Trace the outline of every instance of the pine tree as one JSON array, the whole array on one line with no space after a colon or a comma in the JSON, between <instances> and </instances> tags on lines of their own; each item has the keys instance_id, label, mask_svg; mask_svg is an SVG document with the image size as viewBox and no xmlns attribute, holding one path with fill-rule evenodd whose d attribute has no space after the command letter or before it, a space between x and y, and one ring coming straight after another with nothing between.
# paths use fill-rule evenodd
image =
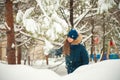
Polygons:
<instances>
[{"instance_id":1,"label":"pine tree","mask_svg":"<svg viewBox=\"0 0 120 80\"><path fill-rule=\"evenodd\" d=\"M6 33L7 35L7 52L6 50L7 54L8 64L16 64L15 50L15 43L14 30L13 17L13 4L11 0L6 0L5 3L5 19L7 24L6 25L8 29Z\"/></svg>"}]
</instances>

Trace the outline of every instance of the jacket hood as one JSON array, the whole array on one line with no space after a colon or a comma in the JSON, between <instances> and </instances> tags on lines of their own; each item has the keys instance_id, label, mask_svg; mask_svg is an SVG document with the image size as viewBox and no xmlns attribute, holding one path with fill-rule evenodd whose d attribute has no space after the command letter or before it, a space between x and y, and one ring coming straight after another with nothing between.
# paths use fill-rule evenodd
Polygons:
<instances>
[{"instance_id":1,"label":"jacket hood","mask_svg":"<svg viewBox=\"0 0 120 80\"><path fill-rule=\"evenodd\" d=\"M78 37L77 38L77 39L74 40L71 44L71 45L75 45L79 44L82 40L82 35L80 33Z\"/></svg>"}]
</instances>

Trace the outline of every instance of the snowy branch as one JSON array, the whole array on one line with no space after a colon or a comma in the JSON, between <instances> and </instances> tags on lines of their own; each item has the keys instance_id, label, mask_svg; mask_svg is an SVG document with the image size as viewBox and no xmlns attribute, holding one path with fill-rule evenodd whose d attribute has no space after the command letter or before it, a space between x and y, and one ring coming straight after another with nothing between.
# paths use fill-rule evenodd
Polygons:
<instances>
[{"instance_id":1,"label":"snowy branch","mask_svg":"<svg viewBox=\"0 0 120 80\"><path fill-rule=\"evenodd\" d=\"M36 0L40 8L45 16L49 19L50 19L46 12L45 11L41 3L42 3L41 0Z\"/></svg>"},{"instance_id":2,"label":"snowy branch","mask_svg":"<svg viewBox=\"0 0 120 80\"><path fill-rule=\"evenodd\" d=\"M85 10L87 11L85 12L78 17L74 22L75 26L73 27L77 27L78 25L82 20L88 13L91 9L87 9L89 10Z\"/></svg>"},{"instance_id":3,"label":"snowy branch","mask_svg":"<svg viewBox=\"0 0 120 80\"><path fill-rule=\"evenodd\" d=\"M83 31L80 31L80 33L85 33L91 30L91 28L88 29Z\"/></svg>"},{"instance_id":4,"label":"snowy branch","mask_svg":"<svg viewBox=\"0 0 120 80\"><path fill-rule=\"evenodd\" d=\"M60 12L61 12L64 19L69 26L71 26L69 19L68 21L67 18L65 15L64 9L60 7L59 10L60 8Z\"/></svg>"},{"instance_id":5,"label":"snowy branch","mask_svg":"<svg viewBox=\"0 0 120 80\"><path fill-rule=\"evenodd\" d=\"M92 34L89 35L89 36L82 40L82 43L86 42L90 37L91 39Z\"/></svg>"},{"instance_id":6,"label":"snowy branch","mask_svg":"<svg viewBox=\"0 0 120 80\"><path fill-rule=\"evenodd\" d=\"M15 36L16 37L20 35L22 33L16 33Z\"/></svg>"},{"instance_id":7,"label":"snowy branch","mask_svg":"<svg viewBox=\"0 0 120 80\"><path fill-rule=\"evenodd\" d=\"M22 31L20 31L20 33L28 37L37 39L38 40L45 42L45 39L41 38L31 37L32 36ZM57 45L62 46L63 44L62 45L63 41L62 43L56 42L50 42L54 45Z\"/></svg>"},{"instance_id":8,"label":"snowy branch","mask_svg":"<svg viewBox=\"0 0 120 80\"><path fill-rule=\"evenodd\" d=\"M15 27L15 32L18 32L24 29L23 25L22 27L20 26L19 28ZM17 24L16 26L18 26Z\"/></svg>"},{"instance_id":9,"label":"snowy branch","mask_svg":"<svg viewBox=\"0 0 120 80\"><path fill-rule=\"evenodd\" d=\"M56 45L61 47L63 44L63 40L60 44L60 42L50 42L54 45Z\"/></svg>"},{"instance_id":10,"label":"snowy branch","mask_svg":"<svg viewBox=\"0 0 120 80\"><path fill-rule=\"evenodd\" d=\"M6 29L0 29L1 30L0 33L3 31L6 31Z\"/></svg>"},{"instance_id":11,"label":"snowy branch","mask_svg":"<svg viewBox=\"0 0 120 80\"><path fill-rule=\"evenodd\" d=\"M10 31L11 29L5 21L4 25L5 24L6 29Z\"/></svg>"},{"instance_id":12,"label":"snowy branch","mask_svg":"<svg viewBox=\"0 0 120 80\"><path fill-rule=\"evenodd\" d=\"M109 35L107 34L111 33L111 30L112 32L114 28L113 28L103 36Z\"/></svg>"},{"instance_id":13,"label":"snowy branch","mask_svg":"<svg viewBox=\"0 0 120 80\"><path fill-rule=\"evenodd\" d=\"M15 47L18 47L23 45L32 39L33 38L29 38L29 39L18 45Z\"/></svg>"},{"instance_id":14,"label":"snowy branch","mask_svg":"<svg viewBox=\"0 0 120 80\"><path fill-rule=\"evenodd\" d=\"M82 30L87 26L88 22L86 22L86 24L82 26L79 30L81 31Z\"/></svg>"},{"instance_id":15,"label":"snowy branch","mask_svg":"<svg viewBox=\"0 0 120 80\"><path fill-rule=\"evenodd\" d=\"M44 42L44 39L43 38L39 38L33 37L30 35L22 31L20 31L20 33L28 37L35 38L36 39Z\"/></svg>"},{"instance_id":16,"label":"snowy branch","mask_svg":"<svg viewBox=\"0 0 120 80\"><path fill-rule=\"evenodd\" d=\"M115 28L115 29L119 36L120 36L120 33L118 28Z\"/></svg>"}]
</instances>

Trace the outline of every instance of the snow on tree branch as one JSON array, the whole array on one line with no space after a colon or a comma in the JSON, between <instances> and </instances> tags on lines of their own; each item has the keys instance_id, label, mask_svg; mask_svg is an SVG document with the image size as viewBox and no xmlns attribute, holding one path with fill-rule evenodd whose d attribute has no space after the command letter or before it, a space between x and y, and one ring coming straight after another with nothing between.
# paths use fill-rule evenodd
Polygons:
<instances>
[{"instance_id":1,"label":"snow on tree branch","mask_svg":"<svg viewBox=\"0 0 120 80\"><path fill-rule=\"evenodd\" d=\"M20 44L18 45L15 46L17 47L21 46L25 44L33 38L30 38Z\"/></svg>"},{"instance_id":2,"label":"snow on tree branch","mask_svg":"<svg viewBox=\"0 0 120 80\"><path fill-rule=\"evenodd\" d=\"M23 15L23 20L30 17L30 14L33 12L34 8L35 7L30 7L32 8L27 9ZM21 11L20 13L22 14Z\"/></svg>"},{"instance_id":3,"label":"snow on tree branch","mask_svg":"<svg viewBox=\"0 0 120 80\"><path fill-rule=\"evenodd\" d=\"M115 1L113 0L98 0L98 13L102 14L104 12L108 12L108 10L114 6L115 5L116 5Z\"/></svg>"},{"instance_id":4,"label":"snow on tree branch","mask_svg":"<svg viewBox=\"0 0 120 80\"><path fill-rule=\"evenodd\" d=\"M47 55L49 54L49 50L53 48L53 44L52 46L51 42L49 42L49 41L45 39L45 45L43 49L44 49L44 54Z\"/></svg>"},{"instance_id":5,"label":"snow on tree branch","mask_svg":"<svg viewBox=\"0 0 120 80\"><path fill-rule=\"evenodd\" d=\"M79 30L81 31L83 29L87 26L88 22L86 22L86 24L82 26Z\"/></svg>"},{"instance_id":6,"label":"snow on tree branch","mask_svg":"<svg viewBox=\"0 0 120 80\"><path fill-rule=\"evenodd\" d=\"M92 34L89 35L89 36L82 40L82 44L83 43L89 39L90 37L91 39Z\"/></svg>"},{"instance_id":7,"label":"snow on tree branch","mask_svg":"<svg viewBox=\"0 0 120 80\"><path fill-rule=\"evenodd\" d=\"M103 36L105 36L109 34L110 33L112 33L110 32L114 30L113 26L112 29Z\"/></svg>"},{"instance_id":8,"label":"snow on tree branch","mask_svg":"<svg viewBox=\"0 0 120 80\"><path fill-rule=\"evenodd\" d=\"M43 7L42 4L41 0L36 0L36 1L38 4L44 15L49 19L50 19Z\"/></svg>"},{"instance_id":9,"label":"snow on tree branch","mask_svg":"<svg viewBox=\"0 0 120 80\"><path fill-rule=\"evenodd\" d=\"M73 27L77 27L77 26L80 22L88 13L91 9L87 9L89 10L85 10L87 11L82 14L77 18L76 18L74 22L75 26Z\"/></svg>"},{"instance_id":10,"label":"snow on tree branch","mask_svg":"<svg viewBox=\"0 0 120 80\"><path fill-rule=\"evenodd\" d=\"M16 16L16 21L17 23L21 23L23 18L23 12L20 10L18 10L18 12Z\"/></svg>"},{"instance_id":11,"label":"snow on tree branch","mask_svg":"<svg viewBox=\"0 0 120 80\"><path fill-rule=\"evenodd\" d=\"M5 24L6 29L10 31L11 29L5 21L4 25Z\"/></svg>"}]
</instances>

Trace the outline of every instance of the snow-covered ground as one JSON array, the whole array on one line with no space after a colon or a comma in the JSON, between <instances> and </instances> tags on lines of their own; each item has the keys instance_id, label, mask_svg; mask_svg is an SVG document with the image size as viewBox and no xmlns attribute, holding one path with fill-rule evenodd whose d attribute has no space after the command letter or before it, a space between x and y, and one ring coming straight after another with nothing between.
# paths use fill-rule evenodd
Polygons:
<instances>
[{"instance_id":1,"label":"snow-covered ground","mask_svg":"<svg viewBox=\"0 0 120 80\"><path fill-rule=\"evenodd\" d=\"M93 64L82 66L80 67L71 74L64 77L65 78L61 80L120 80L120 70L119 72L120 68L120 60L106 60L104 61Z\"/></svg>"},{"instance_id":2,"label":"snow-covered ground","mask_svg":"<svg viewBox=\"0 0 120 80\"><path fill-rule=\"evenodd\" d=\"M120 80L120 59L115 59L113 60L107 60L96 63L94 63L87 65L82 66L77 69L72 73L68 75L66 73L65 69L64 65L65 66L64 62L62 63L57 63L58 65L54 65L51 63L49 64L51 65L47 66L45 64L43 65L39 67L37 66L39 63L40 62L36 62L38 63L37 65L32 67L25 65L9 65L1 63L0 64L0 80ZM51 70L54 66L54 70L53 71ZM41 70L40 67L44 67ZM50 69L45 69L46 67ZM64 75L61 74L63 73ZM58 64L62 64L60 65ZM45 67L43 66L45 65Z\"/></svg>"},{"instance_id":3,"label":"snow-covered ground","mask_svg":"<svg viewBox=\"0 0 120 80\"><path fill-rule=\"evenodd\" d=\"M54 72L50 70L46 69L36 69L28 66L20 65L8 65L0 64L0 80L55 80L61 77Z\"/></svg>"},{"instance_id":4,"label":"snow-covered ground","mask_svg":"<svg viewBox=\"0 0 120 80\"><path fill-rule=\"evenodd\" d=\"M49 58L49 65L46 65L46 61L45 60L41 61L37 60L39 61L36 61L32 67L40 69L49 69L57 73L58 75L63 76L67 75L67 70L66 72L65 64L64 57L60 57L62 58L52 59L54 58Z\"/></svg>"}]
</instances>

